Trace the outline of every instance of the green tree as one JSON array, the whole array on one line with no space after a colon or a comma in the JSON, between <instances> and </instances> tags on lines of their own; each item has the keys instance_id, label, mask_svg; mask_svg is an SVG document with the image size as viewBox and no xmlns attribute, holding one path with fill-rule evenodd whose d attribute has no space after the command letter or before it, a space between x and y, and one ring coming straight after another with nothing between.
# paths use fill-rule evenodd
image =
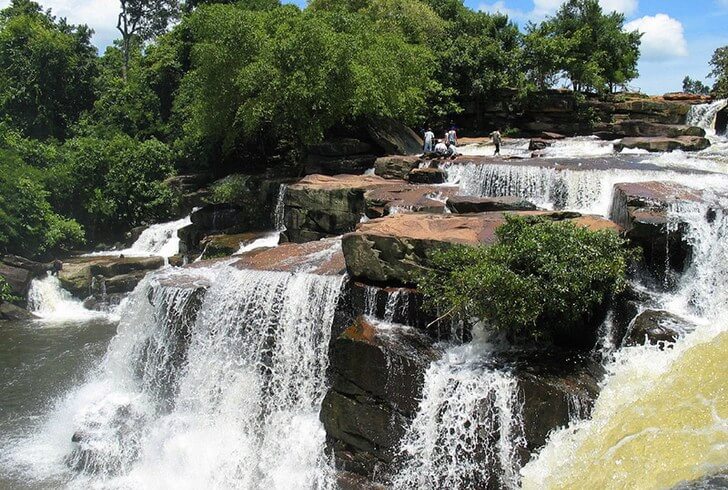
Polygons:
<instances>
[{"instance_id":1,"label":"green tree","mask_svg":"<svg viewBox=\"0 0 728 490\"><path fill-rule=\"evenodd\" d=\"M708 95L710 94L710 87L706 85L700 80L694 80L687 76L683 79L682 86L682 91L689 94Z\"/></svg>"},{"instance_id":2,"label":"green tree","mask_svg":"<svg viewBox=\"0 0 728 490\"><path fill-rule=\"evenodd\" d=\"M179 2L175 0L120 0L120 11L116 27L122 36L121 49L123 57L122 64L123 79L127 78L131 56L136 44L148 41L165 32L171 22L179 17Z\"/></svg>"},{"instance_id":3,"label":"green tree","mask_svg":"<svg viewBox=\"0 0 728 490\"><path fill-rule=\"evenodd\" d=\"M713 92L716 97L724 98L728 97L728 46L724 46L716 50L711 58L710 65L713 71L708 75L716 80L713 88Z\"/></svg>"},{"instance_id":4,"label":"green tree","mask_svg":"<svg viewBox=\"0 0 728 490\"><path fill-rule=\"evenodd\" d=\"M49 137L65 138L69 128L84 110L88 109L93 102L93 82L96 75L96 50L90 44L91 30L84 26L71 26L63 19L57 20L48 12L43 12L38 4L27 0L13 0L10 6L0 12L0 113L4 114L4 119L30 137L45 139Z\"/></svg>"},{"instance_id":5,"label":"green tree","mask_svg":"<svg viewBox=\"0 0 728 490\"><path fill-rule=\"evenodd\" d=\"M556 45L554 49L563 49L559 62L558 71L563 71L570 80L575 91L612 91L616 88L624 85L638 76L637 66L641 36L638 32L624 32L625 15L615 12L604 14L598 0L568 0L553 17L547 19L537 28L528 31L537 33L531 40L532 44L547 41ZM555 59L549 55L546 60L548 65ZM547 52L551 52L550 47L546 45Z\"/></svg>"},{"instance_id":6,"label":"green tree","mask_svg":"<svg viewBox=\"0 0 728 490\"><path fill-rule=\"evenodd\" d=\"M425 295L427 306L434 311L456 316L465 321L485 320L491 329L505 332L513 337L552 338L571 335L591 324L609 298L624 289L626 271L631 254L625 248L625 242L613 231L592 231L568 222L556 222L542 218L529 218L509 215L505 224L497 229L498 243L488 247L459 247L433 255L433 271L420 277L419 286Z\"/></svg>"}]
</instances>

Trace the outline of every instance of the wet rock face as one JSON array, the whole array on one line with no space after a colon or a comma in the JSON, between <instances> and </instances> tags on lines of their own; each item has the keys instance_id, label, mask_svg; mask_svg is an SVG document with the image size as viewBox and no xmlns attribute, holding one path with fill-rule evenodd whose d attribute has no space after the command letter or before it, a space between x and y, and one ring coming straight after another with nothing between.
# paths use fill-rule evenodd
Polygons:
<instances>
[{"instance_id":1,"label":"wet rock face","mask_svg":"<svg viewBox=\"0 0 728 490\"><path fill-rule=\"evenodd\" d=\"M624 229L625 235L635 244L643 249L645 263L649 270L659 278L665 274L666 263L672 270L683 271L690 253L689 245L683 241L682 232L679 226L675 229L668 228L668 209L671 204L680 201L699 201L703 198L699 192L676 183L666 182L644 182L616 184L611 218Z\"/></svg>"},{"instance_id":2,"label":"wet rock face","mask_svg":"<svg viewBox=\"0 0 728 490\"><path fill-rule=\"evenodd\" d=\"M386 179L395 179L406 180L410 172L411 171L419 166L422 160L419 156L402 156L395 155L377 158L375 165L375 173L376 175Z\"/></svg>"},{"instance_id":3,"label":"wet rock face","mask_svg":"<svg viewBox=\"0 0 728 490\"><path fill-rule=\"evenodd\" d=\"M366 130L371 140L383 150L384 154L391 155L415 155L420 153L424 145L423 140L413 130L401 123L393 119L387 118L382 118L370 121L366 128Z\"/></svg>"},{"instance_id":4,"label":"wet rock face","mask_svg":"<svg viewBox=\"0 0 728 490\"><path fill-rule=\"evenodd\" d=\"M343 174L360 174L373 167L376 159L377 150L370 144L355 138L332 138L321 143L309 146L306 164L306 174L338 175Z\"/></svg>"},{"instance_id":5,"label":"wet rock face","mask_svg":"<svg viewBox=\"0 0 728 490\"><path fill-rule=\"evenodd\" d=\"M0 301L0 321L6 321L29 320L35 318L35 316L26 310L10 303Z\"/></svg>"},{"instance_id":6,"label":"wet rock face","mask_svg":"<svg viewBox=\"0 0 728 490\"><path fill-rule=\"evenodd\" d=\"M536 205L520 197L516 196L497 197L491 198L467 196L455 196L447 198L447 207L452 213L461 214L508 211L533 211L537 210Z\"/></svg>"},{"instance_id":7,"label":"wet rock face","mask_svg":"<svg viewBox=\"0 0 728 490\"><path fill-rule=\"evenodd\" d=\"M101 256L99 257L80 257L64 262L63 268L59 274L59 279L63 287L78 298L84 299L93 292L92 287L95 277L97 284L100 276L105 282L122 275L112 284L117 284L120 290L128 288L131 281L134 287L146 272L160 268L164 265L164 259L160 257L127 257Z\"/></svg>"},{"instance_id":8,"label":"wet rock face","mask_svg":"<svg viewBox=\"0 0 728 490\"><path fill-rule=\"evenodd\" d=\"M612 133L620 137L656 137L677 138L685 136L704 137L706 134L702 128L682 125L659 124L643 120L625 120L612 125Z\"/></svg>"},{"instance_id":9,"label":"wet rock face","mask_svg":"<svg viewBox=\"0 0 728 490\"><path fill-rule=\"evenodd\" d=\"M625 138L620 142L615 145L615 151L621 151L624 149L639 149L646 150L650 152L670 152L675 150L692 151L700 151L710 147L710 141L703 137L695 136L680 136L675 138L665 137L635 137Z\"/></svg>"},{"instance_id":10,"label":"wet rock face","mask_svg":"<svg viewBox=\"0 0 728 490\"><path fill-rule=\"evenodd\" d=\"M653 345L674 343L680 338L693 331L696 327L692 322L670 313L666 311L654 310L646 310L638 315L634 320L624 340L623 345L628 346L642 345L649 344Z\"/></svg>"},{"instance_id":11,"label":"wet rock face","mask_svg":"<svg viewBox=\"0 0 728 490\"><path fill-rule=\"evenodd\" d=\"M717 134L722 135L726 135L728 132L728 107L725 108L717 113L716 118L715 129Z\"/></svg>"},{"instance_id":12,"label":"wet rock face","mask_svg":"<svg viewBox=\"0 0 728 490\"><path fill-rule=\"evenodd\" d=\"M285 243L273 248L267 248L257 249L243 254L231 265L236 268L285 272L303 272L321 275L343 275L345 271L344 257L341 251L340 240L332 239L299 244L295 243ZM202 262L189 266L193 268L206 266L210 263Z\"/></svg>"},{"instance_id":13,"label":"wet rock face","mask_svg":"<svg viewBox=\"0 0 728 490\"><path fill-rule=\"evenodd\" d=\"M285 214L286 236L289 241L300 243L339 235L353 230L365 214L366 210L365 193L370 190L393 184L392 182L376 176L350 175L341 175L332 177L319 175L311 175L288 187L285 199ZM404 182L394 182L395 185L404 185Z\"/></svg>"},{"instance_id":14,"label":"wet rock face","mask_svg":"<svg viewBox=\"0 0 728 490\"><path fill-rule=\"evenodd\" d=\"M366 216L373 219L403 211L412 212L441 214L446 212L445 199L455 194L457 187L398 184L393 183L365 192L364 197L366 204Z\"/></svg>"},{"instance_id":15,"label":"wet rock face","mask_svg":"<svg viewBox=\"0 0 728 490\"><path fill-rule=\"evenodd\" d=\"M551 141L543 139L538 138L530 139L529 146L529 151L538 151L543 150L550 146L551 146Z\"/></svg>"},{"instance_id":16,"label":"wet rock face","mask_svg":"<svg viewBox=\"0 0 728 490\"><path fill-rule=\"evenodd\" d=\"M327 433L328 448L335 456L337 467L371 477L377 467L391 463L398 449L399 442L416 411L424 380L424 373L431 362L439 357L440 353L429 338L412 328L371 323L360 318L331 344L329 373L331 386L323 402L320 416Z\"/></svg>"},{"instance_id":17,"label":"wet rock face","mask_svg":"<svg viewBox=\"0 0 728 490\"><path fill-rule=\"evenodd\" d=\"M447 178L447 173L443 170L436 168L416 168L411 171L408 176L409 182L415 184L442 184L446 182Z\"/></svg>"}]
</instances>

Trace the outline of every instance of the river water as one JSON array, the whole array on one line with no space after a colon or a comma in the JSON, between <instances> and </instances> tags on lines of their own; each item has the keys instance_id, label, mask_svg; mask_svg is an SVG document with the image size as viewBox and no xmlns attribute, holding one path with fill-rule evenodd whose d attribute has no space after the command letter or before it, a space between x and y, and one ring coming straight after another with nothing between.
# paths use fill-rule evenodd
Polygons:
<instances>
[{"instance_id":1,"label":"river water","mask_svg":"<svg viewBox=\"0 0 728 490\"><path fill-rule=\"evenodd\" d=\"M53 277L34 284L30 302L41 320L0 325L0 488L135 488L164 489L231 488L270 489L332 488L331 466L323 452L325 434L317 416L325 391L331 326L345 277L317 275L303 269L286 273L239 270L224 264L179 270L170 267L148 276L112 314L91 313L62 291ZM488 343L477 338L467 345L453 344L426 373L422 404L401 445L409 457L392 483L396 488L437 488L431 482L442 482L449 488L467 488L468 480L487 480L495 465L504 470L496 477L506 488L665 488L728 469L728 256L728 217L703 205L675 205L669 212L674 224L683 223L694 249L693 262L673 293L659 295L660 307L696 321L698 329L664 352L656 347L610 348L605 367L609 371L591 417L551 434L548 444L522 469L515 458L522 434L518 386L508 371L485 367L478 359L488 355ZM559 143L552 156L592 156L617 169L576 168L558 173L548 167L474 166L450 169L450 178L465 194L490 195L518 194L548 206L609 215L614 183L667 179L713 192L720 205L727 209L726 141L712 134L713 149L694 154L608 156L607 145L586 137ZM183 221L153 227L137 252L171 254L176 245L168 240ZM393 291L387 300L383 319L393 322L407 306L407 297ZM474 459L462 441L478 445L484 436L498 441L484 459ZM693 115L707 125L711 107ZM275 232L263 241L271 246L278 242ZM484 398L492 401L489 410L482 411Z\"/></svg>"}]
</instances>

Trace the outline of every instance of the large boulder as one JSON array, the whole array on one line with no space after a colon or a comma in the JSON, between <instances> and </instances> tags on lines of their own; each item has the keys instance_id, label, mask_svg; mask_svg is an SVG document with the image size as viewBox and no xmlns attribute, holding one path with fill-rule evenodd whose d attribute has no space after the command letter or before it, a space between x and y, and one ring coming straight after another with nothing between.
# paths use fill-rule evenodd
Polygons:
<instances>
[{"instance_id":1,"label":"large boulder","mask_svg":"<svg viewBox=\"0 0 728 490\"><path fill-rule=\"evenodd\" d=\"M707 138L696 136L681 136L672 138L668 137L637 137L623 138L620 142L615 144L615 150L619 152L625 149L640 149L652 152L670 152L675 150L690 151L700 151L710 147L710 142Z\"/></svg>"},{"instance_id":2,"label":"large boulder","mask_svg":"<svg viewBox=\"0 0 728 490\"><path fill-rule=\"evenodd\" d=\"M672 270L684 271L691 247L683 240L683 230L681 226L674 227L668 226L668 210L671 204L688 201L698 202L704 199L701 192L673 182L642 182L640 183L622 183L615 186L611 215L611 219L622 227L627 238L644 250L644 262L652 272L659 276L665 273L665 264L669 265Z\"/></svg>"},{"instance_id":3,"label":"large boulder","mask_svg":"<svg viewBox=\"0 0 728 490\"><path fill-rule=\"evenodd\" d=\"M366 129L370 137L375 144L382 148L385 154L392 155L415 155L421 153L424 145L422 138L416 134L413 130L401 123L395 120L387 118L382 118L368 122Z\"/></svg>"},{"instance_id":4,"label":"large boulder","mask_svg":"<svg viewBox=\"0 0 728 490\"><path fill-rule=\"evenodd\" d=\"M366 282L399 285L414 285L418 274L426 270L430 254L436 250L444 250L457 245L487 245L496 242L495 230L506 221L503 213L484 213L471 215L437 214L398 214L360 224L356 232L345 235L342 242L347 268L351 276ZM569 218L577 224L594 229L619 229L614 223L599 217L551 213L527 212L521 214L548 216L557 219Z\"/></svg>"},{"instance_id":5,"label":"large boulder","mask_svg":"<svg viewBox=\"0 0 728 490\"><path fill-rule=\"evenodd\" d=\"M406 180L410 172L421 164L423 160L418 156L411 156L393 155L378 158L375 163L375 174L386 179L395 179Z\"/></svg>"},{"instance_id":6,"label":"large boulder","mask_svg":"<svg viewBox=\"0 0 728 490\"><path fill-rule=\"evenodd\" d=\"M327 176L311 175L288 187L285 197L285 235L289 241L300 243L339 235L353 230L365 215L366 209L365 193L370 190L389 186L393 187L407 185L403 182L387 180L376 176L352 175Z\"/></svg>"},{"instance_id":7,"label":"large boulder","mask_svg":"<svg viewBox=\"0 0 728 490\"><path fill-rule=\"evenodd\" d=\"M408 176L408 182L415 184L444 184L447 180L447 172L438 168L416 168L411 171Z\"/></svg>"},{"instance_id":8,"label":"large boulder","mask_svg":"<svg viewBox=\"0 0 728 490\"><path fill-rule=\"evenodd\" d=\"M160 257L133 257L111 256L96 256L94 257L78 257L64 262L63 267L59 274L59 279L63 288L80 299L84 299L100 287L101 281L106 281L116 277L132 274L135 279L143 277L144 273L161 268L164 264L164 259ZM130 276L123 280L119 279L119 283L129 284ZM96 288L91 287L96 284Z\"/></svg>"},{"instance_id":9,"label":"large boulder","mask_svg":"<svg viewBox=\"0 0 728 490\"><path fill-rule=\"evenodd\" d=\"M21 268L11 266L4 263L0 262L0 276L2 276L10 287L12 295L23 299L27 294L30 286L30 284L34 277L31 271Z\"/></svg>"},{"instance_id":10,"label":"large boulder","mask_svg":"<svg viewBox=\"0 0 728 490\"><path fill-rule=\"evenodd\" d=\"M622 344L628 346L651 344L653 345L674 343L680 338L695 330L696 325L690 321L666 311L658 310L645 310L635 318Z\"/></svg>"},{"instance_id":11,"label":"large boulder","mask_svg":"<svg viewBox=\"0 0 728 490\"><path fill-rule=\"evenodd\" d=\"M388 465L395 459L400 440L417 410L426 368L441 355L431 339L413 328L380 324L360 318L333 342L331 347L329 374L331 386L323 401L320 416L326 430L328 446L335 456L339 468L372 477L377 467Z\"/></svg>"},{"instance_id":12,"label":"large boulder","mask_svg":"<svg viewBox=\"0 0 728 490\"><path fill-rule=\"evenodd\" d=\"M462 214L507 211L532 211L537 209L536 205L518 196L491 197L457 196L448 197L446 204L451 213Z\"/></svg>"},{"instance_id":13,"label":"large boulder","mask_svg":"<svg viewBox=\"0 0 728 490\"><path fill-rule=\"evenodd\" d=\"M646 120L657 123L664 124L684 124L691 107L691 104L684 101L674 100L667 100L657 97L648 98L642 97L636 97L612 104L610 108L614 113L623 115L623 120L629 119L636 120Z\"/></svg>"},{"instance_id":14,"label":"large boulder","mask_svg":"<svg viewBox=\"0 0 728 490\"><path fill-rule=\"evenodd\" d=\"M305 173L309 175L314 174L332 175L349 174L362 174L374 167L377 159L377 155L369 154L367 155L353 155L337 157L325 157L309 155L306 162Z\"/></svg>"},{"instance_id":15,"label":"large boulder","mask_svg":"<svg viewBox=\"0 0 728 490\"><path fill-rule=\"evenodd\" d=\"M446 212L445 200L457 191L456 187L425 185L413 185L403 184L401 185L389 185L380 187L367 191L364 195L366 203L366 216L370 218L377 218L387 215L405 211L409 212L442 213Z\"/></svg>"},{"instance_id":16,"label":"large boulder","mask_svg":"<svg viewBox=\"0 0 728 490\"><path fill-rule=\"evenodd\" d=\"M612 125L612 132L620 137L655 137L678 138L684 136L704 137L706 134L703 128L681 125L674 125L660 124L642 120L625 120Z\"/></svg>"},{"instance_id":17,"label":"large boulder","mask_svg":"<svg viewBox=\"0 0 728 490\"><path fill-rule=\"evenodd\" d=\"M0 301L0 321L13 321L30 320L36 318L33 314L22 308L13 304L6 302Z\"/></svg>"}]
</instances>

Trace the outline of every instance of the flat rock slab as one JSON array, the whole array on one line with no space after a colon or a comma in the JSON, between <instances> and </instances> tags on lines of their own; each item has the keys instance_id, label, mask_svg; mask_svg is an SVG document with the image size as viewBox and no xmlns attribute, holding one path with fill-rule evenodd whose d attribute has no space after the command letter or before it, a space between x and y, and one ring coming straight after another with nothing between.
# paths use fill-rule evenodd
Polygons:
<instances>
[{"instance_id":1,"label":"flat rock slab","mask_svg":"<svg viewBox=\"0 0 728 490\"><path fill-rule=\"evenodd\" d=\"M340 239L331 239L301 244L285 243L273 248L259 249L240 255L238 260L232 263L232 266L241 269L266 270L271 271L308 273L322 275L343 275L346 270Z\"/></svg>"},{"instance_id":2,"label":"flat rock slab","mask_svg":"<svg viewBox=\"0 0 728 490\"><path fill-rule=\"evenodd\" d=\"M351 277L378 284L414 285L417 274L427 269L426 264L429 256L435 249L446 249L456 245L467 245L472 246L492 244L497 240L495 230L505 222L504 213L484 213L468 215L399 214L361 224L356 232L345 235L341 241L348 271ZM576 224L595 230L609 229L618 232L620 228L614 223L598 216L582 216L577 213L569 214L532 211L515 213L520 215L547 216L557 220L568 219Z\"/></svg>"},{"instance_id":3,"label":"flat rock slab","mask_svg":"<svg viewBox=\"0 0 728 490\"><path fill-rule=\"evenodd\" d=\"M67 260L63 264L63 268L59 274L59 278L63 287L77 297L84 299L91 293L91 284L95 276L103 276L108 279L117 276L143 271L157 270L166 263L162 257L132 257L110 256L93 256L91 257L78 257Z\"/></svg>"},{"instance_id":4,"label":"flat rock slab","mask_svg":"<svg viewBox=\"0 0 728 490\"><path fill-rule=\"evenodd\" d=\"M624 149L639 149L646 150L650 152L671 152L675 150L692 151L700 151L710 147L710 141L704 137L694 136L682 136L674 138L662 137L635 137L625 138L620 142L615 144L615 151L621 151Z\"/></svg>"},{"instance_id":5,"label":"flat rock slab","mask_svg":"<svg viewBox=\"0 0 728 490\"><path fill-rule=\"evenodd\" d=\"M389 185L368 191L364 195L366 202L366 215L370 218L377 218L402 211L436 213L442 213L446 212L445 200L456 193L459 188L451 186L416 185Z\"/></svg>"}]
</instances>

